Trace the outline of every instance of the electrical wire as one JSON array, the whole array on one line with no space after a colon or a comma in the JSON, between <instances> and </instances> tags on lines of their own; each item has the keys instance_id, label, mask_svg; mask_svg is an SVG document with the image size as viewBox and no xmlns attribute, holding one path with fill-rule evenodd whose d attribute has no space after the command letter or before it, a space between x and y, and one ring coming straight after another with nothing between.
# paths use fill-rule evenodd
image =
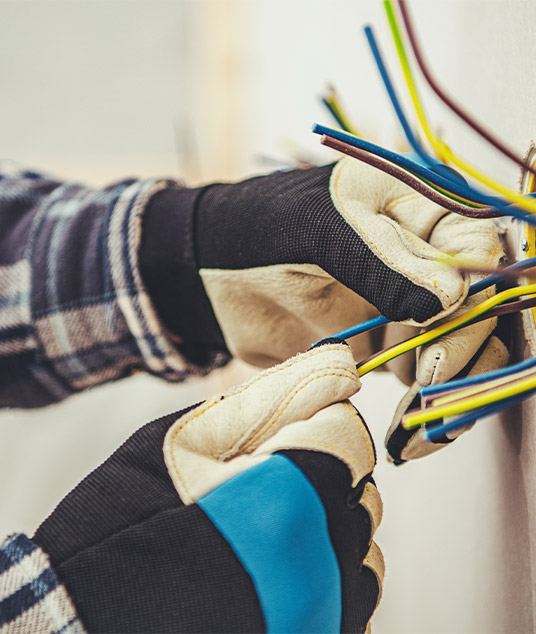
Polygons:
<instances>
[{"instance_id":1,"label":"electrical wire","mask_svg":"<svg viewBox=\"0 0 536 634\"><path fill-rule=\"evenodd\" d=\"M454 319L444 323L430 330L420 334L396 345L381 351L364 360L357 365L358 375L362 376L400 355L430 342L441 336L459 328L465 324L472 321L483 313L500 304L513 298L536 293L536 284L508 289L488 299Z\"/></svg>"},{"instance_id":2,"label":"electrical wire","mask_svg":"<svg viewBox=\"0 0 536 634\"><path fill-rule=\"evenodd\" d=\"M429 125L412 73L396 16L393 9L391 0L384 0L384 4L399 59L415 110L423 131L434 149L451 162L459 167L474 178L532 213L536 213L536 201L525 197L490 178L456 155L433 131Z\"/></svg>"},{"instance_id":3,"label":"electrical wire","mask_svg":"<svg viewBox=\"0 0 536 634\"><path fill-rule=\"evenodd\" d=\"M479 322L493 318L532 308L536 306L536 296L531 296L523 300L515 301L508 301L503 305L490 308L466 322L456 327L457 330ZM382 350L372 355L358 364L358 368L368 362L372 361L381 355L387 355L391 350L401 348L404 344L413 342L416 337L411 337L407 339ZM397 356L407 351L406 350L394 355ZM483 305L479 304L476 308Z\"/></svg>"},{"instance_id":4,"label":"electrical wire","mask_svg":"<svg viewBox=\"0 0 536 634\"><path fill-rule=\"evenodd\" d=\"M529 268L536 266L536 257L533 257L513 264L487 277L472 284L469 289L467 297L469 297L508 278L513 270L520 272ZM392 322L385 317L380 316L348 328L330 336L332 338L347 339ZM314 345L320 341L319 339Z\"/></svg>"},{"instance_id":5,"label":"electrical wire","mask_svg":"<svg viewBox=\"0 0 536 634\"><path fill-rule=\"evenodd\" d=\"M534 371L534 367L529 367L522 370L517 370L500 377L488 379L479 383L471 384L463 384L457 388L443 391L435 394L426 396L421 398L421 409L423 409L461 398L461 397L477 393L481 391L490 389L496 386L504 384L512 380L512 376L520 377Z\"/></svg>"},{"instance_id":6,"label":"electrical wire","mask_svg":"<svg viewBox=\"0 0 536 634\"><path fill-rule=\"evenodd\" d=\"M372 154L363 151L339 140L323 135L320 140L321 144L336 150L372 166L396 178L436 204L448 210L463 216L474 218L489 218L502 216L505 214L493 208L475 208L463 203L458 202L454 199L444 194L427 181L414 175L410 172L392 163Z\"/></svg>"},{"instance_id":7,"label":"electrical wire","mask_svg":"<svg viewBox=\"0 0 536 634\"><path fill-rule=\"evenodd\" d=\"M343 330L329 337L330 339L333 338L341 339L345 340L351 337L373 330L389 323L391 323L390 320L385 317L380 315L380 316L371 319ZM323 339L314 342L313 346L320 343Z\"/></svg>"},{"instance_id":8,"label":"electrical wire","mask_svg":"<svg viewBox=\"0 0 536 634\"><path fill-rule=\"evenodd\" d=\"M396 114L401 124L408 141L418 155L430 169L439 173L452 182L461 183L466 190L466 194L473 195L483 195L472 187L456 172L448 166L438 162L431 158L425 151L421 143L413 133L401 106L393 86L371 27L367 26L365 30L366 35L380 74ZM533 205L536 211L536 201L532 201L529 205ZM526 198L516 193L515 196L522 198Z\"/></svg>"},{"instance_id":9,"label":"electrical wire","mask_svg":"<svg viewBox=\"0 0 536 634\"><path fill-rule=\"evenodd\" d=\"M513 384L523 378L527 378L532 376L536 376L536 372L533 370L526 370L520 375L505 380L495 381L491 381L479 387L466 390L462 390L454 394L450 394L436 400L431 406L420 410L423 411L430 411L434 408L450 404L459 403L470 396L497 394L499 388L505 387Z\"/></svg>"},{"instance_id":10,"label":"electrical wire","mask_svg":"<svg viewBox=\"0 0 536 634\"><path fill-rule=\"evenodd\" d=\"M536 366L536 357L533 357L517 364L496 370L477 375L471 376L442 383L422 387L420 391L421 397L425 398L448 391L467 386L476 385L492 380L513 374Z\"/></svg>"},{"instance_id":11,"label":"electrical wire","mask_svg":"<svg viewBox=\"0 0 536 634\"><path fill-rule=\"evenodd\" d=\"M313 127L313 132L320 135L325 135L342 141L352 146L366 151L385 159L422 177L435 185L464 199L497 208L507 214L536 226L535 215L520 209L512 205L507 205L500 197L485 195L472 189L476 194L468 193L468 189L459 183L455 183L436 173L404 155L398 154L343 131L315 123Z\"/></svg>"},{"instance_id":12,"label":"electrical wire","mask_svg":"<svg viewBox=\"0 0 536 634\"><path fill-rule=\"evenodd\" d=\"M358 133L352 124L351 124L349 119L341 105L334 87L330 85L326 94L321 97L322 102L342 129L352 134L357 135Z\"/></svg>"},{"instance_id":13,"label":"electrical wire","mask_svg":"<svg viewBox=\"0 0 536 634\"><path fill-rule=\"evenodd\" d=\"M419 411L406 414L402 419L402 426L406 429L412 429L423 425L429 422L450 416L466 413L471 410L475 410L501 400L512 397L518 397L523 393L532 390L536 390L536 371L530 376L511 382L506 385L498 387L485 393L467 397L452 403L445 404Z\"/></svg>"},{"instance_id":14,"label":"electrical wire","mask_svg":"<svg viewBox=\"0 0 536 634\"><path fill-rule=\"evenodd\" d=\"M480 394L488 393L498 387L506 385L525 377L534 375L536 372L532 367L520 372L517 372L513 375L489 381L479 385L464 388L435 397L429 405L425 409L459 401L460 400L469 396Z\"/></svg>"},{"instance_id":15,"label":"electrical wire","mask_svg":"<svg viewBox=\"0 0 536 634\"><path fill-rule=\"evenodd\" d=\"M487 277L472 284L470 288L469 295L475 294L487 288L492 285L497 284L509 278L515 273L520 274L523 272L536 266L536 257L530 257L503 268L495 272L494 274Z\"/></svg>"},{"instance_id":16,"label":"electrical wire","mask_svg":"<svg viewBox=\"0 0 536 634\"><path fill-rule=\"evenodd\" d=\"M520 403L527 398L535 394L536 390L530 390L519 396L505 399L499 403L479 409L459 417L450 422L427 428L424 431L424 440L431 442L440 442L446 439L448 433L457 431L470 425L479 419L490 416Z\"/></svg>"},{"instance_id":17,"label":"electrical wire","mask_svg":"<svg viewBox=\"0 0 536 634\"><path fill-rule=\"evenodd\" d=\"M450 167L441 162L434 159L427 153L419 139L414 133L403 110L391 80L371 26L366 26L364 30L377 67L396 115L402 127L407 140L410 145L427 167L433 171L439 173L451 182L460 183L465 187L470 189L468 184L462 176ZM473 190L473 194L478 192Z\"/></svg>"},{"instance_id":18,"label":"electrical wire","mask_svg":"<svg viewBox=\"0 0 536 634\"><path fill-rule=\"evenodd\" d=\"M417 39L405 0L398 0L398 4L400 12L414 57L424 78L430 87L441 100L460 118L476 132L503 154L524 169L529 171L536 176L536 169L514 153L511 149L498 139L482 126L458 104L450 97L448 96L435 80L428 67Z\"/></svg>"},{"instance_id":19,"label":"electrical wire","mask_svg":"<svg viewBox=\"0 0 536 634\"><path fill-rule=\"evenodd\" d=\"M410 145L418 155L430 169L439 173L449 180L462 181L462 184L467 184L463 178L456 172L446 165L433 159L428 154L423 147L420 141L414 133L404 113L391 80L371 26L365 26L364 31L370 48L387 92L398 119L402 127L407 140Z\"/></svg>"}]
</instances>

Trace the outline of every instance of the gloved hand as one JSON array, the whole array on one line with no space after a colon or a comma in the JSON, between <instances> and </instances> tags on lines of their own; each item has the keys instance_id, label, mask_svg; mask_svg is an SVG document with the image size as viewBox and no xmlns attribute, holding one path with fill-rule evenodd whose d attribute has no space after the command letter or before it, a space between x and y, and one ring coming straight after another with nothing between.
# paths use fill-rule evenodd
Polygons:
<instances>
[{"instance_id":1,"label":"gloved hand","mask_svg":"<svg viewBox=\"0 0 536 634\"><path fill-rule=\"evenodd\" d=\"M83 623L89 632L308 632L363 632L380 597L384 560L371 538L381 519L381 501L371 477L375 462L374 446L365 423L347 399L361 387L350 348L342 343L327 343L261 373L244 384L188 410L149 423L127 440L109 459L76 487L38 529L33 540L50 554L51 561L69 593Z\"/></svg>"},{"instance_id":2,"label":"gloved hand","mask_svg":"<svg viewBox=\"0 0 536 634\"><path fill-rule=\"evenodd\" d=\"M216 184L196 190L166 190L156 195L145 214L141 251L142 271L161 316L180 339L201 342L207 337L217 338L234 355L259 366L270 366L308 348L313 342L381 313L390 319L423 326L454 312L463 302L471 280L435 260L446 251L475 256L493 266L502 254L493 222L466 219L446 211L392 177L348 157L335 164L262 176L231 184ZM358 360L374 352L378 343L372 337L358 337L350 342ZM208 324L205 316L211 305L218 324ZM186 213L185 197L191 200L189 221L176 217ZM188 267L182 256L185 252L192 261ZM191 241L184 246L184 235L190 235ZM194 282L200 276L203 286ZM175 306L173 296L180 297Z\"/></svg>"},{"instance_id":3,"label":"gloved hand","mask_svg":"<svg viewBox=\"0 0 536 634\"><path fill-rule=\"evenodd\" d=\"M232 184L218 184L199 189L190 224L195 262L192 270L200 275L204 286L190 284L188 298L203 296L203 301L192 300L184 311L178 305L168 320L171 331L197 333L189 337L200 341L209 334L234 355L260 366L269 366L307 348L317 340L378 315L413 326L425 326L477 304L494 292L493 288L465 300L470 284L480 276L461 274L438 261L446 253L471 257L490 268L497 265L503 253L493 221L470 219L448 212L392 177L349 157L333 165L267 175ZM412 353L388 364L412 389L400 407L386 444L396 462L428 452L433 445L421 442L420 435L409 434L398 425L402 411L411 404L419 386L447 380L471 364L477 369L499 367L507 359L507 352L498 338L489 338L496 322L485 321L446 336L420 351L416 369ZM173 205L173 192L164 192L150 211L142 253L161 252L166 259L180 236L168 230L171 242L168 249L151 226L157 218L159 227L174 227L170 218L179 205ZM375 331L348 340L357 360L364 359L384 346L411 335L395 326L383 333ZM178 285L179 267L169 267L170 285L164 283L163 264L146 273L158 305L171 308L172 284ZM183 324L186 311L196 323L188 328ZM215 317L210 327L202 318L212 310ZM479 364L484 342L489 342L488 350Z\"/></svg>"},{"instance_id":4,"label":"gloved hand","mask_svg":"<svg viewBox=\"0 0 536 634\"><path fill-rule=\"evenodd\" d=\"M424 346L413 355L405 362L402 358L397 367L393 368L401 378L410 384L410 388L397 407L390 427L386 435L385 444L389 460L398 466L409 460L426 456L448 445L473 425L446 434L442 440L432 441L425 440L425 426L408 430L402 426L402 418L409 410L421 408L420 388L424 386L440 383L447 380L480 374L503 367L508 363L511 344L511 330L506 321L496 327L494 319L482 324L488 324L487 331L482 329L476 333L469 331L478 328L478 324L442 337L436 341ZM404 328L395 326L397 340L403 340L402 332ZM475 353L473 348L483 337L484 341ZM459 312L470 309L465 304ZM466 304L475 304L470 297ZM434 425L442 424L443 421L434 421ZM410 332L405 336L412 336L416 332Z\"/></svg>"}]
</instances>

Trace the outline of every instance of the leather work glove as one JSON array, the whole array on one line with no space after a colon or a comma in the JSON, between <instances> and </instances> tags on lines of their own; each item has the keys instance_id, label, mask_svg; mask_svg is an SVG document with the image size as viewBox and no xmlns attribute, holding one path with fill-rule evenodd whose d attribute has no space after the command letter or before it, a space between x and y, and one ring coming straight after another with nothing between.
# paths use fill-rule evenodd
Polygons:
<instances>
[{"instance_id":1,"label":"leather work glove","mask_svg":"<svg viewBox=\"0 0 536 634\"><path fill-rule=\"evenodd\" d=\"M503 254L493 221L472 219L448 212L392 177L349 157L336 164L257 177L233 184L217 184L199 189L191 221L193 245L178 252L196 252L195 264L189 268L202 280L188 296L203 296L203 302L193 300L188 304L196 323L204 326L190 337L199 342L210 335L234 355L256 365L269 366L307 348L316 341L380 314L405 325L391 324L385 331L374 331L348 340L358 361L382 348L420 332L416 329L465 311L494 293L491 288L465 300L470 284L481 276L460 273L437 261L447 253L471 258L487 267L496 267ZM387 365L412 388L398 410L387 440L388 452L396 462L426 454L443 444L423 443L421 433L407 432L398 425L421 385L445 381L461 372L482 371L503 365L509 353L499 338L492 335L496 322L491 319L447 335L417 352L404 355ZM145 245L146 252L167 254L174 251L151 226L165 227L174 245L180 237L167 229L178 206L173 200L180 192L165 192L148 212L150 220ZM168 266L169 284L165 283L164 265L147 271L148 283L161 306L169 306L179 274L178 267ZM185 312L178 305L167 321L174 332L193 332L180 322ZM202 318L212 310L215 317L212 328Z\"/></svg>"},{"instance_id":2,"label":"leather work glove","mask_svg":"<svg viewBox=\"0 0 536 634\"><path fill-rule=\"evenodd\" d=\"M462 274L437 260L446 254L459 255L493 269L504 255L493 221L472 219L448 212L393 177L347 156L336 164L264 175L233 184L216 184L195 190L169 190L157 195L147 211L141 255L147 285L165 324L185 342L192 340L197 351L207 342L255 365L270 366L308 348L315 341L381 314L399 323L349 339L356 360L362 360L386 346L418 333L420 328L465 311L495 293L493 288L466 299L469 285L481 276ZM496 322L490 319L448 335L418 351L417 364L413 352L393 361L387 366L412 388L398 409L386 443L391 458L398 463L445 445L423 442L421 432L405 432L398 423L408 406L416 406L415 396L420 386L447 380L461 372L480 371L504 365L509 354L500 339L492 335ZM184 218L184 196L191 199L188 221L177 222L177 216ZM186 306L173 303L173 296L189 298ZM169 260L173 252L179 260L174 264Z\"/></svg>"},{"instance_id":3,"label":"leather work glove","mask_svg":"<svg viewBox=\"0 0 536 634\"><path fill-rule=\"evenodd\" d=\"M456 431L447 433L442 440L431 441L425 440L425 426L408 430L402 426L402 418L409 410L421 408L420 388L424 386L441 383L450 379L471 376L484 373L504 366L508 363L511 333L505 322L496 327L496 319L492 319L444 336L418 350L416 354L406 354L407 362L401 359L398 367L393 368L399 377L407 383L411 381L410 388L397 407L390 427L386 435L385 444L389 460L398 466L409 460L427 456L448 445L463 433L473 427L474 423ZM404 339L402 327L396 330L396 341ZM477 352L473 352L473 346L480 341L483 336L484 340ZM481 328L477 333L467 332L487 324L487 330ZM478 302L469 297L467 304L473 305ZM415 335L407 328L405 337ZM471 307L465 306L455 314L463 312ZM442 424L443 421L434 421L434 425ZM413 365L413 373L409 369Z\"/></svg>"},{"instance_id":4,"label":"leather work glove","mask_svg":"<svg viewBox=\"0 0 536 634\"><path fill-rule=\"evenodd\" d=\"M199 405L149 423L127 440L110 458L80 483L38 529L33 540L49 555L52 564L71 597L82 623L89 632L363 632L382 592L383 558L371 538L382 517L381 501L371 477L375 462L374 446L365 422L347 399L358 391L360 383L349 347L339 342L323 344L257 375L244 384Z\"/></svg>"}]
</instances>

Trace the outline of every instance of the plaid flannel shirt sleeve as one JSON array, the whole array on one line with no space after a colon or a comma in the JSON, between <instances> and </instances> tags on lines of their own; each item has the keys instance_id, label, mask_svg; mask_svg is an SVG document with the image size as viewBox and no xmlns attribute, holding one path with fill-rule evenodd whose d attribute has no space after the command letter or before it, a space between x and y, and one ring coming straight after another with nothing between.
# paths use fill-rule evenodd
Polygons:
<instances>
[{"instance_id":1,"label":"plaid flannel shirt sleeve","mask_svg":"<svg viewBox=\"0 0 536 634\"><path fill-rule=\"evenodd\" d=\"M71 394L142 370L171 381L182 380L193 374L203 374L227 361L222 353L214 353L204 367L195 366L185 358L158 318L141 278L138 259L143 213L152 196L166 187L181 187L177 183L161 179L121 181L105 189L95 190L77 184L57 182L40 174L0 165L0 406L37 407L61 400Z\"/></svg>"},{"instance_id":2,"label":"plaid flannel shirt sleeve","mask_svg":"<svg viewBox=\"0 0 536 634\"><path fill-rule=\"evenodd\" d=\"M0 634L85 634L85 630L77 615L71 600L65 588L59 580L50 564L48 556L24 534L16 534L5 539L0 545Z\"/></svg>"}]
</instances>

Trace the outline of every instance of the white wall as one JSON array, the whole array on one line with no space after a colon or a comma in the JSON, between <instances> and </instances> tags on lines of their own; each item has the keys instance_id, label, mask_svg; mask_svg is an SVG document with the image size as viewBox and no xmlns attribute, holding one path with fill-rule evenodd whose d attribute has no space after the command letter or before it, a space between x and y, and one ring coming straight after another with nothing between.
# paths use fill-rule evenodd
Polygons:
<instances>
[{"instance_id":1,"label":"white wall","mask_svg":"<svg viewBox=\"0 0 536 634\"><path fill-rule=\"evenodd\" d=\"M400 79L380 2L347 0L241 0L65 2L0 2L1 154L66 177L100 184L127 175L180 174L195 181L244 175L258 169L257 154L284 158L289 139L325 161L332 157L309 131L312 121L331 122L316 98L329 80L335 84L357 125L369 139L398 148L401 137L364 40L362 25L373 22L393 70ZM519 411L510 412L503 422L486 421L439 455L396 469L384 461L382 443L393 409L404 390L392 376L368 376L356 402L374 431L379 457L376 479L385 503L385 516L378 538L388 565L383 600L375 619L375 632L525 632L533 629L530 535L533 531L534 410L527 406L522 424ZM143 422L194 401L236 379L245 369L221 373L212 379L171 387L142 376L96 390L40 412L8 412L0 415L0 531L32 530L70 488ZM444 86L522 154L536 133L531 39L536 19L536 4L530 1L420 0L409 4L427 57ZM427 108L454 148L515 188L518 172L454 120L426 91Z\"/></svg>"}]
</instances>

